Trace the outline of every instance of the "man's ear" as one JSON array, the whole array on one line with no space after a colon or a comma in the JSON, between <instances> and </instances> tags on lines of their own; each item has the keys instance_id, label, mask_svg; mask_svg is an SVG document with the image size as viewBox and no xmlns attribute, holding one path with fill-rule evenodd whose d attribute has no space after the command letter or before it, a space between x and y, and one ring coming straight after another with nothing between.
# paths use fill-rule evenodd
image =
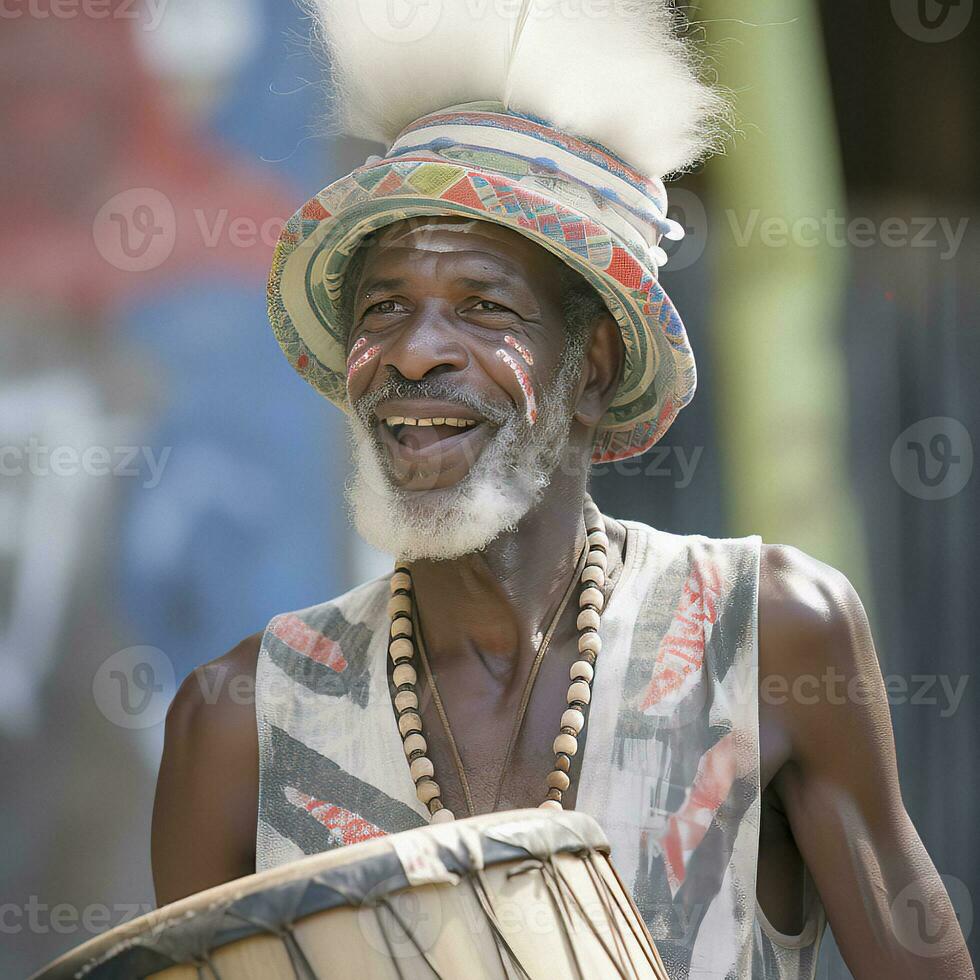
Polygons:
<instances>
[{"instance_id":1,"label":"man's ear","mask_svg":"<svg viewBox=\"0 0 980 980\"><path fill-rule=\"evenodd\" d=\"M606 412L616 392L622 371L624 355L624 348L619 328L611 313L603 313L597 319L593 327L591 340L586 354L579 394L573 418L587 428L595 428Z\"/></svg>"}]
</instances>

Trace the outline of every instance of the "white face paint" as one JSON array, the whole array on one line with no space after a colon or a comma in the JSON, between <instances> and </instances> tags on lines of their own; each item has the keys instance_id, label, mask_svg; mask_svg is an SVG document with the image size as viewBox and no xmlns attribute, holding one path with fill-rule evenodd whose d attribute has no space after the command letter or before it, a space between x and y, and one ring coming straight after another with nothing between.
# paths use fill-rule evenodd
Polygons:
<instances>
[{"instance_id":1,"label":"white face paint","mask_svg":"<svg viewBox=\"0 0 980 980\"><path fill-rule=\"evenodd\" d=\"M412 238L412 248L432 252L448 252L458 250L457 245L430 239L427 235L449 232L473 235L478 234L486 227L486 223L476 219L465 221L426 220L417 223L412 219L406 219L395 225L389 226L392 230L387 233L383 231L379 236L376 244L376 248L396 247L404 243L406 239Z\"/></svg>"}]
</instances>

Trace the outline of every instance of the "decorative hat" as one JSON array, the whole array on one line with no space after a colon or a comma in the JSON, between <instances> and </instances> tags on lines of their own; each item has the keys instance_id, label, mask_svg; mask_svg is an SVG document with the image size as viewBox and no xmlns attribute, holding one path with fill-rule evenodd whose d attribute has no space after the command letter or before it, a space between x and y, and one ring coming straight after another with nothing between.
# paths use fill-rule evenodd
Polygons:
<instances>
[{"instance_id":1,"label":"decorative hat","mask_svg":"<svg viewBox=\"0 0 980 980\"><path fill-rule=\"evenodd\" d=\"M559 257L594 287L618 322L626 352L619 388L597 432L593 463L623 459L643 452L659 440L695 391L695 364L682 321L659 283L659 268L667 261L660 239L682 237L683 230L666 216L667 198L660 174L680 171L711 146L710 124L724 103L697 79L688 51L676 35L669 10L658 0L610 0L588 18L583 10L560 12L551 0L524 0L511 17L502 9L517 2L476 5L466 0L434 0L399 25L387 0L316 0L314 8L326 44L343 128L351 134L385 142L389 149L318 193L288 221L277 244L269 285L269 312L275 334L290 363L314 387L347 412L346 347L340 299L348 260L367 234L396 221L416 216L461 215L510 227ZM424 32L415 19L434 5L439 19ZM459 101L469 94L485 101Z\"/></svg>"}]
</instances>

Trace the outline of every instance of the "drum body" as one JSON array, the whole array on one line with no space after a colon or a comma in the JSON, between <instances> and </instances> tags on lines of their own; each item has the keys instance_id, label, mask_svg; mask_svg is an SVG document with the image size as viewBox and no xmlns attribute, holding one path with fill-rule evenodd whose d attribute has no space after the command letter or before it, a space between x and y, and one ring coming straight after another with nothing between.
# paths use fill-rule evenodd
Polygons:
<instances>
[{"instance_id":1,"label":"drum body","mask_svg":"<svg viewBox=\"0 0 980 980\"><path fill-rule=\"evenodd\" d=\"M492 814L396 834L321 854L191 896L93 939L37 974L34 980L142 980L327 980L366 980L370 978L637 978L667 980L665 971L639 915L609 861L609 845L595 821L581 813L529 810Z\"/></svg>"}]
</instances>

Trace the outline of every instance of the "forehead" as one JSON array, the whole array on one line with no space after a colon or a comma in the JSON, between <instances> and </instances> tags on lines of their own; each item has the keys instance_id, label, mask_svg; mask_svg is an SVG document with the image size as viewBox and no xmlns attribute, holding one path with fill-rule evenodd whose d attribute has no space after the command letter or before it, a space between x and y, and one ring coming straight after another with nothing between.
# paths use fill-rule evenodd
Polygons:
<instances>
[{"instance_id":1,"label":"forehead","mask_svg":"<svg viewBox=\"0 0 980 980\"><path fill-rule=\"evenodd\" d=\"M381 229L369 244L365 245L364 270L375 269L379 266L441 256L487 262L514 276L533 280L550 279L557 281L563 268L562 261L518 232L490 222L455 216L435 216L405 219Z\"/></svg>"}]
</instances>

